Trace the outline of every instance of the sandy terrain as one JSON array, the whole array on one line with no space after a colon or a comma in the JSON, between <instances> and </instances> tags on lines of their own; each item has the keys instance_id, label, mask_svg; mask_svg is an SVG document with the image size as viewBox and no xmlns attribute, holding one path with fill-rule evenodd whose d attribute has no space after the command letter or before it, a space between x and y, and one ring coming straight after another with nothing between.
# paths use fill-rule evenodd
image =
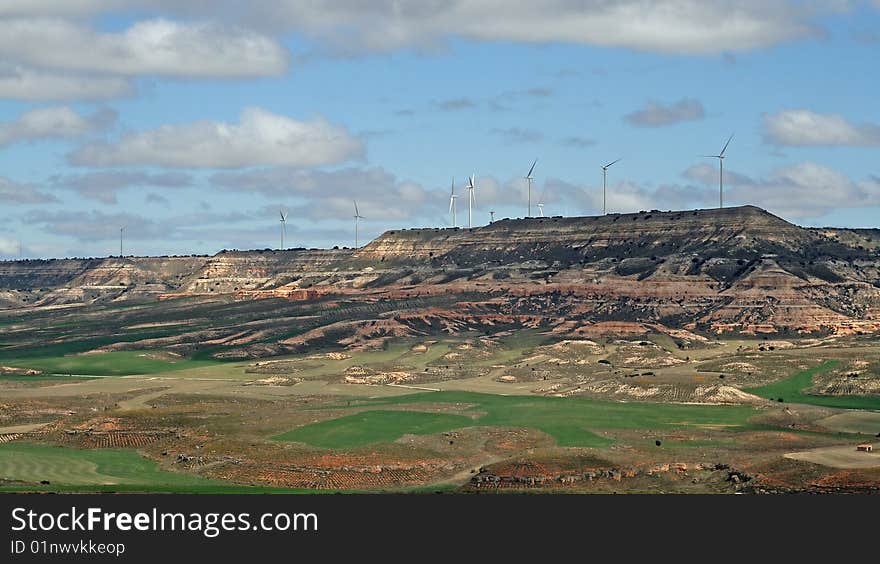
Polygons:
<instances>
[{"instance_id":1,"label":"sandy terrain","mask_svg":"<svg viewBox=\"0 0 880 564\"><path fill-rule=\"evenodd\" d=\"M865 452L857 451L855 445L824 447L804 451L784 454L786 458L804 461L836 468L851 469L880 467L880 452ZM875 449L879 446L874 444Z\"/></svg>"}]
</instances>

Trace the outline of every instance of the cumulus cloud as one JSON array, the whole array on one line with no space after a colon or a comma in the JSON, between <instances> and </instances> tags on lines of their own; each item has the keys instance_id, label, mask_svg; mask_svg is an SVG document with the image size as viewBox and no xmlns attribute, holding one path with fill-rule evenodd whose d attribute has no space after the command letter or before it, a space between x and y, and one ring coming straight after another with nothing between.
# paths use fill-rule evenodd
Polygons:
<instances>
[{"instance_id":1,"label":"cumulus cloud","mask_svg":"<svg viewBox=\"0 0 880 564\"><path fill-rule=\"evenodd\" d=\"M57 72L50 72L14 65L0 63L0 98L14 99L30 101L87 100L103 100L131 95L134 90L129 79L125 77Z\"/></svg>"},{"instance_id":2,"label":"cumulus cloud","mask_svg":"<svg viewBox=\"0 0 880 564\"><path fill-rule=\"evenodd\" d=\"M813 162L803 162L776 170L767 179L735 187L734 197L745 203L753 203L789 218L814 217L822 215L835 208L846 207L859 207L880 205L880 184L871 181L855 182L841 172Z\"/></svg>"},{"instance_id":3,"label":"cumulus cloud","mask_svg":"<svg viewBox=\"0 0 880 564\"><path fill-rule=\"evenodd\" d=\"M69 237L78 241L97 241L118 240L120 227L125 227L125 240L143 240L166 241L197 238L204 226L215 226L228 229L231 224L252 220L257 215L253 212L234 212L219 214L205 212L193 213L158 219L128 212L108 212L100 210L40 210L27 213L24 218L26 224L39 225L42 230L55 235Z\"/></svg>"},{"instance_id":4,"label":"cumulus cloud","mask_svg":"<svg viewBox=\"0 0 880 564\"><path fill-rule=\"evenodd\" d=\"M660 127L688 121L694 121L702 119L705 114L703 106L698 100L687 98L682 99L669 105L653 102L648 103L644 109L635 111L624 116L625 121L635 126L642 127Z\"/></svg>"},{"instance_id":5,"label":"cumulus cloud","mask_svg":"<svg viewBox=\"0 0 880 564\"><path fill-rule=\"evenodd\" d=\"M244 77L277 75L283 73L287 64L287 52L276 40L257 32L206 22L182 23L164 19L142 20L119 32L99 32L75 22L54 18L13 18L0 19L0 57L28 66L46 69L126 75L150 74L195 77Z\"/></svg>"},{"instance_id":6,"label":"cumulus cloud","mask_svg":"<svg viewBox=\"0 0 880 564\"><path fill-rule=\"evenodd\" d=\"M25 184L16 182L4 177L0 177L0 204L4 205L13 204L40 204L53 203L58 201L56 197L51 194L41 191L36 187L30 184Z\"/></svg>"},{"instance_id":7,"label":"cumulus cloud","mask_svg":"<svg viewBox=\"0 0 880 564\"><path fill-rule=\"evenodd\" d=\"M364 156L364 143L343 127L332 124L319 117L309 121L299 121L258 108L247 108L242 112L239 124L206 120L185 124L165 125L156 129L126 134L116 142L92 144L80 148L67 155L70 163L83 166L112 167L137 165L188 168L233 168L264 165L297 166L313 166L339 163Z\"/></svg>"},{"instance_id":8,"label":"cumulus cloud","mask_svg":"<svg viewBox=\"0 0 880 564\"><path fill-rule=\"evenodd\" d=\"M880 125L871 123L855 124L838 114L823 114L800 109L798 110L787 110L774 114L763 116L765 139L774 144L791 146L880 146Z\"/></svg>"},{"instance_id":9,"label":"cumulus cloud","mask_svg":"<svg viewBox=\"0 0 880 564\"><path fill-rule=\"evenodd\" d=\"M15 121L5 122L0 122L0 147L23 141L33 141L41 139L62 138L71 138L108 127L116 121L117 113L108 109L101 110L90 116L82 116L69 107L51 107L37 109L22 113Z\"/></svg>"},{"instance_id":10,"label":"cumulus cloud","mask_svg":"<svg viewBox=\"0 0 880 564\"><path fill-rule=\"evenodd\" d=\"M672 0L653 2L638 0L601 1L546 0L542 2L511 2L503 0L385 0L370 2L359 0L318 0L307 2L256 0L244 3L233 0L174 0L11 0L0 7L0 13L12 16L35 16L58 15L84 16L128 8L179 14L194 18L220 18L276 33L299 32L344 52L385 51L403 47L432 47L450 35L488 41L515 41L533 43L565 42L678 54L714 54L755 49L821 33L811 21L819 13L839 10L838 3L799 2L794 0Z\"/></svg>"},{"instance_id":11,"label":"cumulus cloud","mask_svg":"<svg viewBox=\"0 0 880 564\"><path fill-rule=\"evenodd\" d=\"M0 16L47 16L54 15L77 16L94 14L103 10L120 8L137 3L127 0L5 0L0 6Z\"/></svg>"},{"instance_id":12,"label":"cumulus cloud","mask_svg":"<svg viewBox=\"0 0 880 564\"><path fill-rule=\"evenodd\" d=\"M342 49L388 50L405 46L424 46L450 35L489 41L516 41L534 43L565 42L681 54L706 54L755 49L818 33L809 20L815 8L786 0L741 0L732 4L719 0L676 0L664 2L645 2L641 0L624 0L615 2L556 0L534 3L497 0L422 1L414 0L363 3L359 0L326 0L313 2L250 2L244 20L255 25L265 25L269 22L280 28L299 30Z\"/></svg>"},{"instance_id":13,"label":"cumulus cloud","mask_svg":"<svg viewBox=\"0 0 880 564\"><path fill-rule=\"evenodd\" d=\"M682 172L682 176L687 179L707 185L717 185L719 182L719 167L706 163L701 163L690 166ZM725 185L743 184L749 184L755 182L746 176L731 170L725 169L724 176L724 181Z\"/></svg>"},{"instance_id":14,"label":"cumulus cloud","mask_svg":"<svg viewBox=\"0 0 880 564\"><path fill-rule=\"evenodd\" d=\"M12 238L0 236L0 256L5 256L10 257L18 254L19 246L18 241Z\"/></svg>"},{"instance_id":15,"label":"cumulus cloud","mask_svg":"<svg viewBox=\"0 0 880 564\"><path fill-rule=\"evenodd\" d=\"M51 234L70 237L79 241L87 241L118 240L120 227L125 226L125 239L130 240L157 239L168 235L168 228L157 221L130 213L108 213L96 210L86 211L77 211L62 210L58 211L33 211L25 216L25 223L39 225L41 229Z\"/></svg>"},{"instance_id":16,"label":"cumulus cloud","mask_svg":"<svg viewBox=\"0 0 880 564\"><path fill-rule=\"evenodd\" d=\"M97 200L107 204L113 204L117 202L118 193L122 190L130 188L175 188L188 187L193 184L191 176L185 173L173 172L155 174L151 173L131 171L100 171L82 174L58 176L51 178L55 185L61 188L73 190L83 197ZM150 196L159 197L156 195L150 194Z\"/></svg>"},{"instance_id":17,"label":"cumulus cloud","mask_svg":"<svg viewBox=\"0 0 880 564\"><path fill-rule=\"evenodd\" d=\"M835 208L852 208L880 205L880 182L873 177L860 181L854 181L842 172L811 161L805 161L773 170L764 178L753 178L726 168L724 177L725 200L737 205L750 204L758 206L789 219L820 216ZM705 189L705 193L717 196L718 176L717 168L701 164L692 166L682 173L684 177L700 182Z\"/></svg>"}]
</instances>

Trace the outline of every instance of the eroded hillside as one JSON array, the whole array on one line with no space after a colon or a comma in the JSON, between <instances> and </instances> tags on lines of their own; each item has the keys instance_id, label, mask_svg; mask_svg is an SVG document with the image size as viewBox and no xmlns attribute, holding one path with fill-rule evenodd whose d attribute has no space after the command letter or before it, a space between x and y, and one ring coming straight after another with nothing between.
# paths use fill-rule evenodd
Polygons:
<instances>
[{"instance_id":1,"label":"eroded hillside","mask_svg":"<svg viewBox=\"0 0 880 564\"><path fill-rule=\"evenodd\" d=\"M416 229L389 231L360 249L222 252L212 257L132 258L10 262L0 263L0 302L11 308L116 301L154 301L196 296L212 296L236 301L275 298L310 304L367 304L390 300L415 304L381 312L381 319L421 332L529 326L546 328L562 335L580 336L603 332L636 334L651 326L662 331L769 333L854 333L880 330L880 230L804 229L753 206L717 210L659 211L591 217L503 220L475 229ZM371 333L364 325L380 319L369 315L334 329L348 336Z\"/></svg>"}]
</instances>

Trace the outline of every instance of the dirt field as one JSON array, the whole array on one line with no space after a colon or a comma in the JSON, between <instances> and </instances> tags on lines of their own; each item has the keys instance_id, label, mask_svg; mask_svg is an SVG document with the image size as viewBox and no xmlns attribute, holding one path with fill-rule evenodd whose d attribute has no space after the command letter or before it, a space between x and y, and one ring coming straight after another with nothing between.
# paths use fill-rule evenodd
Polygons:
<instances>
[{"instance_id":1,"label":"dirt field","mask_svg":"<svg viewBox=\"0 0 880 564\"><path fill-rule=\"evenodd\" d=\"M857 451L854 444L846 446L824 447L798 452L785 454L786 458L805 461L835 468L847 469L868 468L880 467L880 452L867 452ZM875 449L879 446L875 444Z\"/></svg>"}]
</instances>

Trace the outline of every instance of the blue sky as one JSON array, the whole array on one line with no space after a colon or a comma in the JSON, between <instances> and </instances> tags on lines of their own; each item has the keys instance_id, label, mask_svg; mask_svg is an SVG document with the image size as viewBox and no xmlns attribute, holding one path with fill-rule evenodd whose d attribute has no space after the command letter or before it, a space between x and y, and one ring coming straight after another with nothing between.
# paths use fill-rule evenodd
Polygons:
<instances>
[{"instance_id":1,"label":"blue sky","mask_svg":"<svg viewBox=\"0 0 880 564\"><path fill-rule=\"evenodd\" d=\"M622 157L609 171L609 212L714 207L719 199L717 161L699 156L717 153L731 133L735 134L725 158L725 205L755 204L798 224L875 227L880 206L880 114L876 58L880 51L880 1L752 1L581 2L558 0L535 3L465 0L358 2L351 0L308 2L256 0L248 5L222 0L208 8L200 0L9 0L0 6L0 258L32 257L100 256L118 252L119 226L126 225L126 254L214 253L223 248L263 248L279 246L278 208L289 210L287 246L324 247L353 244L353 198L362 212L361 242L391 228L450 225L449 188L455 176L459 227L467 224L466 176L476 175L475 226L488 222L490 209L500 218L526 215L525 172L537 157L532 202L541 200L548 215L601 214L601 164Z\"/></svg>"}]
</instances>

